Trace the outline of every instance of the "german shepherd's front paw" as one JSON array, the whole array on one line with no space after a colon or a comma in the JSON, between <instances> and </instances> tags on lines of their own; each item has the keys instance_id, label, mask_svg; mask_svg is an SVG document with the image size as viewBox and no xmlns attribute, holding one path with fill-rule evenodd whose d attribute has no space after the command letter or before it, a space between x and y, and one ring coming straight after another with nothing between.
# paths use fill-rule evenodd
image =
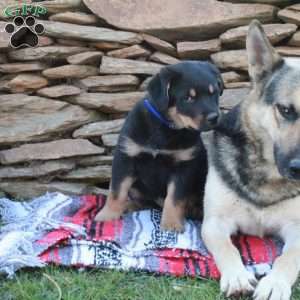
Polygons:
<instances>
[{"instance_id":1,"label":"german shepherd's front paw","mask_svg":"<svg viewBox=\"0 0 300 300\"><path fill-rule=\"evenodd\" d=\"M174 231L179 233L183 233L185 229L184 223L180 220L175 219L171 218L173 219L162 218L160 225L161 230L166 231Z\"/></svg>"},{"instance_id":2,"label":"german shepherd's front paw","mask_svg":"<svg viewBox=\"0 0 300 300\"><path fill-rule=\"evenodd\" d=\"M256 300L289 300L291 296L291 286L288 282L285 277L279 274L271 273L270 274L263 278L262 278L257 287L255 290L253 298Z\"/></svg>"},{"instance_id":3,"label":"german shepherd's front paw","mask_svg":"<svg viewBox=\"0 0 300 300\"><path fill-rule=\"evenodd\" d=\"M257 283L257 281L254 275L245 269L243 269L237 270L236 268L232 268L227 272L222 274L220 283L221 289L221 290L226 296L227 297L232 297L230 296L238 297L242 295L247 295L252 294Z\"/></svg>"}]
</instances>

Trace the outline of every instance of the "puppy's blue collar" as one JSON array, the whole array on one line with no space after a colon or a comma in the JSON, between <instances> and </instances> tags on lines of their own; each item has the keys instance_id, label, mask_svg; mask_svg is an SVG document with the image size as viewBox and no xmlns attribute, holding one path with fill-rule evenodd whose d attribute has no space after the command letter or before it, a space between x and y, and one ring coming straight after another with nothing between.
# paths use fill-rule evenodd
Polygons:
<instances>
[{"instance_id":1,"label":"puppy's blue collar","mask_svg":"<svg viewBox=\"0 0 300 300\"><path fill-rule=\"evenodd\" d=\"M148 111L149 112L154 116L162 123L166 126L171 129L176 129L176 128L175 124L165 119L156 108L152 105L148 99L144 99L144 106Z\"/></svg>"}]
</instances>

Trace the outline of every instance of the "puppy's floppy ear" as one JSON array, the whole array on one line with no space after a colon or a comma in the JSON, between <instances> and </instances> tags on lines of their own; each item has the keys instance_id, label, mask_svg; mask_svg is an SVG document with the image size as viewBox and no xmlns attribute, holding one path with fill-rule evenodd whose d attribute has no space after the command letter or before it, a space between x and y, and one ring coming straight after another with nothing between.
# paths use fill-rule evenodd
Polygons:
<instances>
[{"instance_id":1,"label":"puppy's floppy ear","mask_svg":"<svg viewBox=\"0 0 300 300\"><path fill-rule=\"evenodd\" d=\"M180 74L176 71L174 66L167 66L169 67L165 67L156 75L155 75L149 83L147 89L150 99L150 101L154 103L156 107L159 111L164 112L168 109L170 100L169 95L169 91L171 86L172 80L179 77Z\"/></svg>"},{"instance_id":2,"label":"puppy's floppy ear","mask_svg":"<svg viewBox=\"0 0 300 300\"><path fill-rule=\"evenodd\" d=\"M254 86L259 87L263 87L265 80L270 73L275 70L275 68L281 65L283 61L282 57L278 54L272 46L267 37L260 22L254 19L250 24L246 41L246 45L248 58L249 74Z\"/></svg>"},{"instance_id":3,"label":"puppy's floppy ear","mask_svg":"<svg viewBox=\"0 0 300 300\"><path fill-rule=\"evenodd\" d=\"M223 79L219 70L214 64L210 63L208 63L214 75L217 76L217 81L220 92L220 97L223 93L224 89L224 83Z\"/></svg>"}]
</instances>

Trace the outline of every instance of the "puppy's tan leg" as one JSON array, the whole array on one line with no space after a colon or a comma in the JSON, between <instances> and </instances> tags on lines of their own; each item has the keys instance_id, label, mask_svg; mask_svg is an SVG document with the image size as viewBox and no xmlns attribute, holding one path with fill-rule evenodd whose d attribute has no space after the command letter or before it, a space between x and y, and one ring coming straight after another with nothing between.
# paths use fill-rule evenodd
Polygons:
<instances>
[{"instance_id":1,"label":"puppy's tan leg","mask_svg":"<svg viewBox=\"0 0 300 300\"><path fill-rule=\"evenodd\" d=\"M119 192L116 192L110 191L109 195L105 204L105 205L101 211L96 215L95 220L98 221L104 221L116 219L119 219L126 209L128 201L128 192L134 181L132 177L127 177L123 179L124 180L120 183L120 187L118 191Z\"/></svg>"},{"instance_id":2,"label":"puppy's tan leg","mask_svg":"<svg viewBox=\"0 0 300 300\"><path fill-rule=\"evenodd\" d=\"M300 269L300 226L295 226L292 229L290 225L288 229L287 227L283 230L281 235L285 242L285 244L282 255L275 260L273 267L270 273L263 278L262 278L257 287L254 294L254 300L278 300L276 299L284 300L289 300L291 296L291 290L293 285L297 279Z\"/></svg>"},{"instance_id":3,"label":"puppy's tan leg","mask_svg":"<svg viewBox=\"0 0 300 300\"><path fill-rule=\"evenodd\" d=\"M164 202L162 214L161 223L160 225L162 230L170 231L183 232L184 230L184 222L185 208L185 204L183 200L175 200L175 185L173 182L168 185L167 194L166 198Z\"/></svg>"},{"instance_id":4,"label":"puppy's tan leg","mask_svg":"<svg viewBox=\"0 0 300 300\"><path fill-rule=\"evenodd\" d=\"M202 228L202 237L208 249L214 257L217 266L221 273L221 290L227 297L232 296L238 296L244 294L244 295L253 292L256 283L256 279L254 275L246 270L243 264L239 253L235 246L232 244L231 235L236 229L234 225L230 219L225 219L221 217L210 217L208 218L204 217Z\"/></svg>"}]
</instances>

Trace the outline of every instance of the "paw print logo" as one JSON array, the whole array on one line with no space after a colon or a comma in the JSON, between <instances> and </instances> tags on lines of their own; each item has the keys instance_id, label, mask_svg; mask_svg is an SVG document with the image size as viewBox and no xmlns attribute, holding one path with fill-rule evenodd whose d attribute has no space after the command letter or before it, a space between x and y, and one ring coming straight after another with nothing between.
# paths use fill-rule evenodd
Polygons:
<instances>
[{"instance_id":1,"label":"paw print logo","mask_svg":"<svg viewBox=\"0 0 300 300\"><path fill-rule=\"evenodd\" d=\"M32 16L27 16L25 20L22 16L16 16L12 23L8 23L5 27L5 31L10 34L12 34L10 38L10 43L13 48L18 48L22 46L33 47L38 46L38 35L42 34L45 30L42 24L36 22L35 18Z\"/></svg>"}]
</instances>

